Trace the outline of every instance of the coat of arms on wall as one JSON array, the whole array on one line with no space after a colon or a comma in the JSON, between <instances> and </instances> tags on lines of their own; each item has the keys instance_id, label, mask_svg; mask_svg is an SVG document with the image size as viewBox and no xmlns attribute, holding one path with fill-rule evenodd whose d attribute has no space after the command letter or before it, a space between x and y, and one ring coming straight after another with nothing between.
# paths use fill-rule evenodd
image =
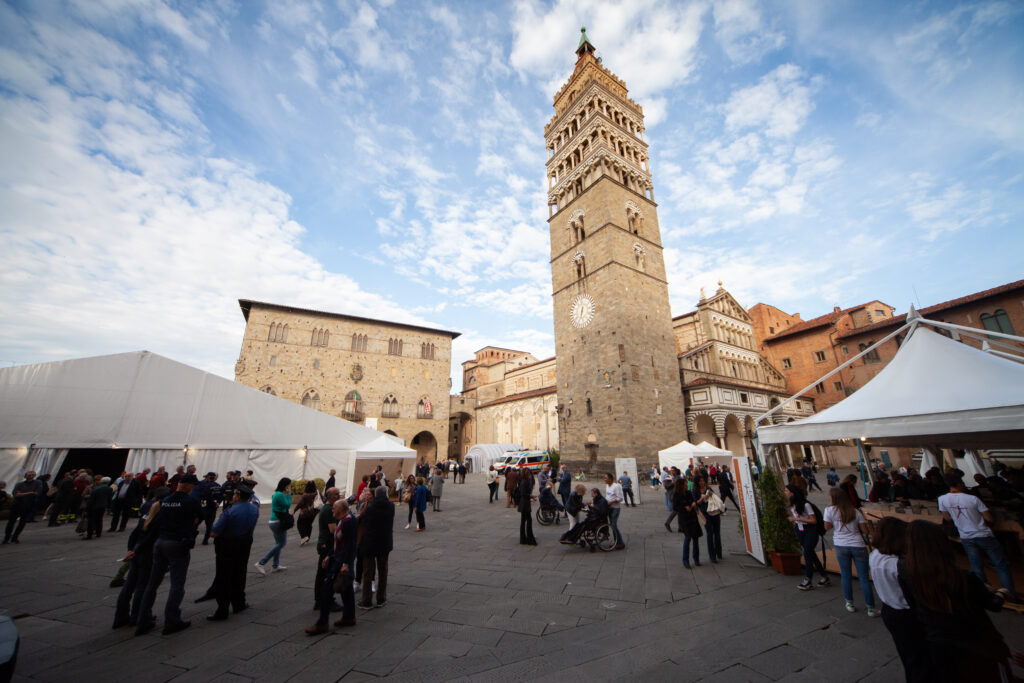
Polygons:
<instances>
[{"instance_id":1,"label":"coat of arms on wall","mask_svg":"<svg viewBox=\"0 0 1024 683\"><path fill-rule=\"evenodd\" d=\"M364 375L362 366L359 364L354 364L350 373L350 377L354 382L358 383L362 379Z\"/></svg>"}]
</instances>

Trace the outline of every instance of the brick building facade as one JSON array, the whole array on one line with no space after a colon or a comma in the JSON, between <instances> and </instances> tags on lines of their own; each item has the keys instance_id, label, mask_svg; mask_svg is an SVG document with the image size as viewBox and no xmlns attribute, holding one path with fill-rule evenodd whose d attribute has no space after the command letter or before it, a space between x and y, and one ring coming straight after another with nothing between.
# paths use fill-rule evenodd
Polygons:
<instances>
[{"instance_id":1,"label":"brick building facade","mask_svg":"<svg viewBox=\"0 0 1024 683\"><path fill-rule=\"evenodd\" d=\"M447 454L449 414L451 343L460 333L442 330L248 300L239 300L246 324L234 378L240 383L360 424L375 423L378 430L400 437L423 458L431 462Z\"/></svg>"}]
</instances>

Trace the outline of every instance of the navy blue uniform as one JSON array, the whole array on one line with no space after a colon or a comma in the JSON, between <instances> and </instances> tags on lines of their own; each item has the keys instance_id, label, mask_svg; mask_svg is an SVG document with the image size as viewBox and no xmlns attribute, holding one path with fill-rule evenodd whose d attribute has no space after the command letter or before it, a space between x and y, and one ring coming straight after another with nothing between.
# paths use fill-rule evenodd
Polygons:
<instances>
[{"instance_id":1,"label":"navy blue uniform","mask_svg":"<svg viewBox=\"0 0 1024 683\"><path fill-rule=\"evenodd\" d=\"M149 631L156 594L165 575L169 570L171 583L165 608L165 630L182 623L180 605L184 595L184 589L190 557L190 549L194 546L198 523L203 517L203 510L196 499L179 490L162 499L160 509L153 523L157 526L151 573L143 598L138 622L137 633Z\"/></svg>"},{"instance_id":2,"label":"navy blue uniform","mask_svg":"<svg viewBox=\"0 0 1024 683\"><path fill-rule=\"evenodd\" d=\"M115 628L126 624L137 625L140 607L145 590L147 586L152 566L153 548L156 540L158 527L154 521L147 530L144 526L156 499L151 499L144 503L140 509L140 518L136 527L129 536L127 548L134 553L125 581L117 599L114 623Z\"/></svg>"},{"instance_id":3,"label":"navy blue uniform","mask_svg":"<svg viewBox=\"0 0 1024 683\"><path fill-rule=\"evenodd\" d=\"M229 606L233 607L236 613L246 608L245 591L248 562L255 528L259 517L258 505L248 501L242 501L227 508L213 526L216 573L211 591L217 602L218 608L214 618L227 618Z\"/></svg>"}]
</instances>

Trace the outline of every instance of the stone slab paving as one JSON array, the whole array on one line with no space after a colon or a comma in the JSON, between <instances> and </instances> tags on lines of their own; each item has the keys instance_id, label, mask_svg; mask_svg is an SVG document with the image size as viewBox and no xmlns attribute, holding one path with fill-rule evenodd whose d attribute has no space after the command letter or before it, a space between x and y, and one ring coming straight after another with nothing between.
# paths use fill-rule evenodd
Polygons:
<instances>
[{"instance_id":1,"label":"stone slab paving","mask_svg":"<svg viewBox=\"0 0 1024 683\"><path fill-rule=\"evenodd\" d=\"M405 508L398 509L387 607L357 614L358 627L310 639L302 630L314 621L312 585L316 556L312 545L301 547L293 530L281 559L289 570L265 577L250 572L248 586L250 610L225 622L206 622L212 603L193 604L213 579L213 547L199 546L193 551L183 615L194 623L189 630L165 638L158 630L139 638L130 629L110 630L117 590L107 587L124 551L125 534L105 534L101 539L82 543L70 528L48 529L41 523L29 524L20 544L0 547L0 612L15 618L23 643L14 681L177 681L363 681L385 677L399 681L611 680L758 681L901 681L904 674L882 621L845 612L839 587L797 592L797 579L779 576L744 554L735 510L723 518L724 563L687 570L681 566L682 535L664 531L665 506L661 494L644 489L642 506L623 510L619 525L627 536L628 550L596 554L556 543L565 526L535 527L538 547L518 546L518 512L488 502L482 475L468 475L466 485L445 484L442 513L427 512L427 533L405 532ZM1012 646L1024 650L1024 617L1006 613L992 616ZM254 560L272 544L265 521L258 526ZM166 581L155 606L161 616Z\"/></svg>"}]
</instances>

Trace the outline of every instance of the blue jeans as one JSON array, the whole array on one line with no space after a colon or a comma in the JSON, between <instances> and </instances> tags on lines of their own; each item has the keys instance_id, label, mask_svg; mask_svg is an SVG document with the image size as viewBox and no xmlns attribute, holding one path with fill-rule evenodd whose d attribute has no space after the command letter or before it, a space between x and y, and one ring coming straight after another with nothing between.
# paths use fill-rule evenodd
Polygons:
<instances>
[{"instance_id":1,"label":"blue jeans","mask_svg":"<svg viewBox=\"0 0 1024 683\"><path fill-rule=\"evenodd\" d=\"M867 608L874 608L874 597L869 577L870 573L867 550L863 547L833 546L835 551L841 574L842 591L847 602L853 602L852 579L852 565L855 564L858 572L858 578Z\"/></svg>"},{"instance_id":2,"label":"blue jeans","mask_svg":"<svg viewBox=\"0 0 1024 683\"><path fill-rule=\"evenodd\" d=\"M987 555L998 575L1001 585L1012 593L1015 593L1013 581L1004 552L997 539L993 536L968 539L961 539L963 547L968 557L972 570L982 581L987 583L984 568L984 558L982 553Z\"/></svg>"},{"instance_id":3,"label":"blue jeans","mask_svg":"<svg viewBox=\"0 0 1024 683\"><path fill-rule=\"evenodd\" d=\"M669 512L673 510L672 506L671 495L671 491L667 491L664 493L665 499L666 507Z\"/></svg>"},{"instance_id":4,"label":"blue jeans","mask_svg":"<svg viewBox=\"0 0 1024 683\"><path fill-rule=\"evenodd\" d=\"M614 532L617 544L623 544L624 542L617 526L617 521L621 511L619 505L611 505L609 508L609 522Z\"/></svg>"},{"instance_id":5,"label":"blue jeans","mask_svg":"<svg viewBox=\"0 0 1024 683\"><path fill-rule=\"evenodd\" d=\"M281 529L280 521L270 521L269 526L275 540L275 544L258 563L264 566L268 560L273 559L272 567L277 568L280 564L280 555L283 548L285 547L287 538L287 531Z\"/></svg>"}]
</instances>

